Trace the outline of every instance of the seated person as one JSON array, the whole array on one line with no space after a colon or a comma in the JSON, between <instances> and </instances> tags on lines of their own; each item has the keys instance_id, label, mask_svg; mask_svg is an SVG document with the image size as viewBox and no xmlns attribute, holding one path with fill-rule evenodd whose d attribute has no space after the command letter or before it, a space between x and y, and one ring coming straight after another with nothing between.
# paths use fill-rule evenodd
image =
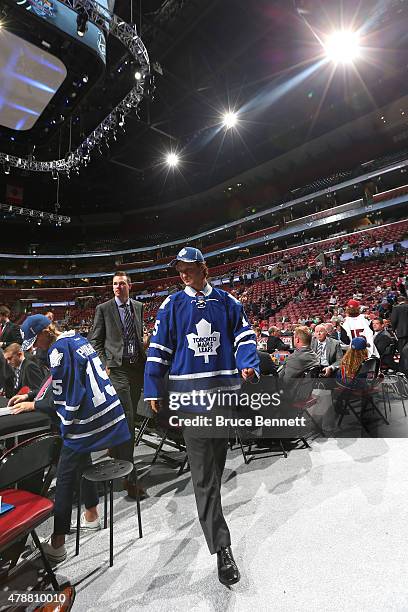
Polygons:
<instances>
[{"instance_id":1,"label":"seated person","mask_svg":"<svg viewBox=\"0 0 408 612\"><path fill-rule=\"evenodd\" d=\"M311 342L311 348L318 356L322 369L322 373L326 378L334 375L335 371L339 368L343 355L340 342L329 336L327 327L323 324L315 326L314 335Z\"/></svg>"},{"instance_id":2,"label":"seated person","mask_svg":"<svg viewBox=\"0 0 408 612\"><path fill-rule=\"evenodd\" d=\"M257 350L257 354L259 358L260 364L260 375L272 375L277 376L277 367L272 360L271 356L267 351Z\"/></svg>"},{"instance_id":3,"label":"seated person","mask_svg":"<svg viewBox=\"0 0 408 612\"><path fill-rule=\"evenodd\" d=\"M273 326L269 330L269 337L268 337L266 349L269 354L271 354L277 351L288 351L288 345L283 342L280 337L281 333L277 327Z\"/></svg>"},{"instance_id":4,"label":"seated person","mask_svg":"<svg viewBox=\"0 0 408 612\"><path fill-rule=\"evenodd\" d=\"M383 319L377 318L372 321L372 324L374 332L374 344L378 351L382 365L390 369L395 370L397 367L393 357L397 347L397 342L396 340L385 327Z\"/></svg>"},{"instance_id":5,"label":"seated person","mask_svg":"<svg viewBox=\"0 0 408 612\"><path fill-rule=\"evenodd\" d=\"M336 375L337 380L342 387L353 388L363 387L366 383L365 377L360 379L357 376L359 370L363 362L368 359L367 340L363 337L357 337L352 339L351 345L343 357L339 368Z\"/></svg>"},{"instance_id":6,"label":"seated person","mask_svg":"<svg viewBox=\"0 0 408 612\"><path fill-rule=\"evenodd\" d=\"M316 354L311 348L312 332L307 326L298 326L294 332L294 352L289 355L285 363L279 373L279 377L287 379L303 377L306 372L312 368L320 365L319 360Z\"/></svg>"},{"instance_id":7,"label":"seated person","mask_svg":"<svg viewBox=\"0 0 408 612\"><path fill-rule=\"evenodd\" d=\"M7 398L13 397L22 387L27 387L36 394L39 390L44 377L40 366L32 359L26 358L24 353L20 344L12 343L4 351L4 358L10 367L4 383L4 392Z\"/></svg>"},{"instance_id":8,"label":"seated person","mask_svg":"<svg viewBox=\"0 0 408 612\"><path fill-rule=\"evenodd\" d=\"M22 327L24 338L23 348L37 347L47 351L51 374L34 401L29 401L29 395L14 396L9 402L14 414L40 409L57 414L60 420L60 430L63 443L57 469L54 510L54 530L50 543L45 543L43 547L48 558L56 564L66 559L65 535L70 533L73 498L79 474L92 463L91 452L114 447L129 439L130 435L123 408L96 352L87 340L72 330L63 333L43 315L32 315L27 318ZM85 510L81 517L81 529L96 530L101 527L97 508L98 496L95 483L84 480L83 491Z\"/></svg>"},{"instance_id":9,"label":"seated person","mask_svg":"<svg viewBox=\"0 0 408 612\"><path fill-rule=\"evenodd\" d=\"M6 378L10 375L10 369L4 356L3 350L0 347L0 392L4 387L5 382Z\"/></svg>"}]
</instances>

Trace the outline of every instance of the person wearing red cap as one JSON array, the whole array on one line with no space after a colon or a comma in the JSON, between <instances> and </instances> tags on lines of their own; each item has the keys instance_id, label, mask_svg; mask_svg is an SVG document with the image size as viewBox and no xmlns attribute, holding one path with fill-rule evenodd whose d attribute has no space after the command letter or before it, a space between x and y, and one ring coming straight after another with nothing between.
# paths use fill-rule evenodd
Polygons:
<instances>
[{"instance_id":1,"label":"person wearing red cap","mask_svg":"<svg viewBox=\"0 0 408 612\"><path fill-rule=\"evenodd\" d=\"M347 302L346 309L346 316L342 324L341 337L341 341L343 344L350 345L353 339L357 337L364 337L367 343L368 357L372 356L379 357L377 349L374 343L374 334L369 322L365 316L360 313L360 304L357 300L351 299Z\"/></svg>"}]
</instances>

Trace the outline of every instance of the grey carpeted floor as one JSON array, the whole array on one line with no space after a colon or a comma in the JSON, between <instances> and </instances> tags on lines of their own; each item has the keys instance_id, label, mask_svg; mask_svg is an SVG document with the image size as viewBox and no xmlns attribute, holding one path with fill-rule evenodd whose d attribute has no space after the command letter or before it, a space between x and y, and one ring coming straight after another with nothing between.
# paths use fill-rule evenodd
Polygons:
<instances>
[{"instance_id":1,"label":"grey carpeted floor","mask_svg":"<svg viewBox=\"0 0 408 612\"><path fill-rule=\"evenodd\" d=\"M224 511L232 533L233 550L242 574L241 582L228 590L217 581L216 557L209 554L196 515L195 502L189 473L177 477L177 469L160 459L154 466L150 465L154 450L142 443L136 450L137 464L149 497L142 501L143 539L138 538L136 504L122 493L115 493L114 509L115 555L114 568L109 568L109 530L82 536L80 556L74 557L74 534L68 537L68 559L58 567L57 575L68 577L76 586L77 596L73 611L126 610L168 611L238 611L269 610L297 612L306 609L313 611L364 611L408 610L407 518L408 514L408 439L408 418L404 417L401 402L393 402L391 424L371 429L378 436L392 435L401 437L360 437L351 417L345 418L342 438L316 438L310 449L292 450L287 459L280 457L258 458L245 466L240 449L229 451L222 488Z\"/></svg>"},{"instance_id":2,"label":"grey carpeted floor","mask_svg":"<svg viewBox=\"0 0 408 612\"><path fill-rule=\"evenodd\" d=\"M311 449L293 450L287 459L275 457L257 459L245 466L240 450L229 451L223 485L223 505L232 534L233 550L242 574L241 582L229 590L217 581L216 558L209 555L196 515L195 503L189 472L177 478L177 471L161 460L154 466L149 468L153 450L143 444L136 450L138 463L150 496L142 504L144 538L138 539L135 503L121 493L115 493L115 559L113 568L108 567L109 533L105 531L82 537L80 557L74 557L74 535L68 540L69 558L57 571L78 585L74 610L151 610L194 611L223 610L332 611L408 610L407 514L408 496L408 440L399 438L359 438L315 439ZM399 421L400 406L393 405L394 420Z\"/></svg>"}]
</instances>

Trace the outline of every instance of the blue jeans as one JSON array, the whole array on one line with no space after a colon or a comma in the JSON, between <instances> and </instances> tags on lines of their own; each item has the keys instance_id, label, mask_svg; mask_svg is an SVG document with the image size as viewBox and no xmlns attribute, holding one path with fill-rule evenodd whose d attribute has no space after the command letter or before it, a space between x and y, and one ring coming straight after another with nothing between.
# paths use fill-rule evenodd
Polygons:
<instances>
[{"instance_id":1,"label":"blue jeans","mask_svg":"<svg viewBox=\"0 0 408 612\"><path fill-rule=\"evenodd\" d=\"M72 450L63 444L57 469L57 476L54 509L54 535L61 535L70 533L71 517L74 491L78 486L79 479L83 471L92 464L92 461L90 453L81 454ZM82 499L86 508L91 508L98 505L99 499L96 484L84 479L82 482Z\"/></svg>"}]
</instances>

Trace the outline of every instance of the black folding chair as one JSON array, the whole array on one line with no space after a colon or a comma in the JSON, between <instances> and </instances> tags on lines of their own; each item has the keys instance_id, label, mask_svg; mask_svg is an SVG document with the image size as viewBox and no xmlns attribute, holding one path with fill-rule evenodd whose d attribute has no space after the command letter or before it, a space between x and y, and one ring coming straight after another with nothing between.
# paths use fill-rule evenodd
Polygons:
<instances>
[{"instance_id":1,"label":"black folding chair","mask_svg":"<svg viewBox=\"0 0 408 612\"><path fill-rule=\"evenodd\" d=\"M40 553L46 571L55 590L60 590L60 586L43 549L35 530L53 514L54 502L46 497L52 478L52 467L57 464L61 447L62 439L56 434L45 434L26 440L4 453L0 462L0 494L3 503L11 504L15 507L4 514L0 515L0 554L14 545L23 541L23 547L27 537L30 533L34 542ZM40 494L36 494L23 489L14 488L15 485L36 475L46 470ZM12 564L13 568L18 562L18 556Z\"/></svg>"},{"instance_id":2,"label":"black folding chair","mask_svg":"<svg viewBox=\"0 0 408 612\"><path fill-rule=\"evenodd\" d=\"M316 420L311 414L309 410L317 403L317 398L313 396L313 391L317 385L316 379L319 378L321 371L321 366L317 365L305 371L303 375L299 380L294 391L291 404L293 408L297 410L299 414L305 413L321 436L326 437L322 429ZM308 447L310 446L305 438L300 438L304 445Z\"/></svg>"},{"instance_id":3,"label":"black folding chair","mask_svg":"<svg viewBox=\"0 0 408 612\"><path fill-rule=\"evenodd\" d=\"M380 364L379 359L372 357L362 363L357 373L353 382L350 386L346 387L338 383L336 390L336 409L340 414L338 424L339 428L345 415L351 412L367 433L370 434L368 427L363 421L366 412L370 409L377 413L384 423L390 425L385 415L381 413L378 407L374 402L373 395L380 392L381 380L378 376Z\"/></svg>"},{"instance_id":4,"label":"black folding chair","mask_svg":"<svg viewBox=\"0 0 408 612\"><path fill-rule=\"evenodd\" d=\"M151 465L155 464L160 455L167 463L179 466L178 476L184 473L184 471L189 469L187 452L181 426L179 427L169 425L168 419L170 412L166 410L157 415L157 421L156 419L157 428L161 434L161 439L152 460ZM176 449L182 453L182 459L178 460L168 454L163 448L165 443L173 449Z\"/></svg>"},{"instance_id":5,"label":"black folding chair","mask_svg":"<svg viewBox=\"0 0 408 612\"><path fill-rule=\"evenodd\" d=\"M270 439L272 438L264 438L254 434L260 428L255 428L251 431L246 428L235 427L230 434L229 445L230 451L234 450L235 443L239 447L243 456L245 464L249 464L253 459L261 459L278 456L288 457L288 449L286 449L284 444L285 440L280 438ZM279 380L276 373L270 374L261 373L261 381L266 376L275 383L275 391L279 391Z\"/></svg>"},{"instance_id":6,"label":"black folding chair","mask_svg":"<svg viewBox=\"0 0 408 612\"><path fill-rule=\"evenodd\" d=\"M384 373L391 369L394 373L397 369L398 365L395 360L395 356L397 351L397 345L393 343L388 345L385 349L383 353L380 358L380 370Z\"/></svg>"}]
</instances>

